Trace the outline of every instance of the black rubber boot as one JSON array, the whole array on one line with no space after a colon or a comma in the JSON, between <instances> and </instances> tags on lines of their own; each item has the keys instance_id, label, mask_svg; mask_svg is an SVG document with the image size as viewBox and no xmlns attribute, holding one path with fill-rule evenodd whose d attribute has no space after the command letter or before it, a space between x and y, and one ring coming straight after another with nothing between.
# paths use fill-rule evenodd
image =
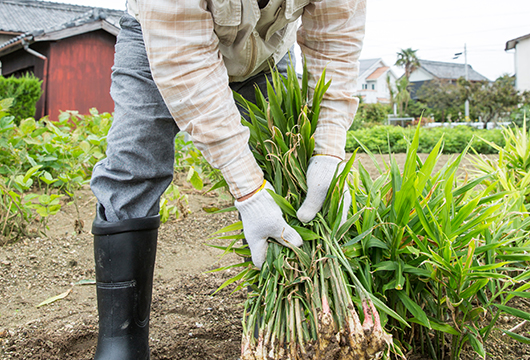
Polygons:
<instances>
[{"instance_id":1,"label":"black rubber boot","mask_svg":"<svg viewBox=\"0 0 530 360\"><path fill-rule=\"evenodd\" d=\"M99 319L99 331L97 348L94 360L150 360L149 341L149 319L158 228L160 223L160 216L132 219L113 223L103 220L99 210L92 226L92 232L94 236L94 252L96 268L97 296Z\"/></svg>"}]
</instances>

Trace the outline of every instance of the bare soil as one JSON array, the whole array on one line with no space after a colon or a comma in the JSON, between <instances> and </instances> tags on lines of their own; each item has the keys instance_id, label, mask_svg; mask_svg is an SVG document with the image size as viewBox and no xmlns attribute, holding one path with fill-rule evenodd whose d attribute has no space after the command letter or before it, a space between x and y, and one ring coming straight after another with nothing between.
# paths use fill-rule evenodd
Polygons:
<instances>
[{"instance_id":1,"label":"bare soil","mask_svg":"<svg viewBox=\"0 0 530 360\"><path fill-rule=\"evenodd\" d=\"M83 281L94 280L93 250L90 230L95 208L95 199L88 188L77 193L82 227L76 225L77 213L73 205L65 205L60 213L50 219L46 236L25 239L0 248L0 359L93 359L97 338L97 317L95 288L94 284L82 285ZM227 279L235 275L235 271L207 273L207 271L237 261L234 254L219 260L220 251L205 244L224 244L220 241L208 240L209 234L238 220L236 213L208 214L200 209L204 206L228 206L231 199L225 195L203 195L182 183L181 188L188 194L191 214L178 220L172 219L160 227L153 295L150 341L153 360L166 359L199 360L203 359L236 360L240 354L241 320L246 293L242 292L231 294L233 285L213 295L214 291ZM490 359L525 360L530 359L530 346L513 341L497 330L485 347ZM359 159L372 175L378 172L366 155L360 154ZM518 324L517 320L508 316L501 319L500 327L509 329ZM67 292L66 298L38 308L38 304L49 298ZM529 312L530 303L522 302L514 305ZM530 330L525 324L516 331L522 334ZM409 359L427 359L416 354L409 354ZM402 164L405 156L397 154L397 161ZM469 350L462 358L474 359ZM447 162L448 157L444 156L439 163ZM467 171L462 166L461 173Z\"/></svg>"}]
</instances>

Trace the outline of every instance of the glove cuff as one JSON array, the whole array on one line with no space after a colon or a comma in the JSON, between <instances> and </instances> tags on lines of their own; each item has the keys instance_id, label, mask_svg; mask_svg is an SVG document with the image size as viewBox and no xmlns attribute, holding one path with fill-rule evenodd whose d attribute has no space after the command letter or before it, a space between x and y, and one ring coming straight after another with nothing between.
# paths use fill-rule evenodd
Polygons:
<instances>
[{"instance_id":1,"label":"glove cuff","mask_svg":"<svg viewBox=\"0 0 530 360\"><path fill-rule=\"evenodd\" d=\"M331 172L331 177L335 172L338 165L343 161L341 158L324 154L316 154L311 157L308 164L308 169L309 171L309 166L313 163L317 162L319 166L318 167L318 172L322 172L326 173Z\"/></svg>"},{"instance_id":2,"label":"glove cuff","mask_svg":"<svg viewBox=\"0 0 530 360\"><path fill-rule=\"evenodd\" d=\"M274 187L268 182L265 179L263 184L258 191L249 198L245 200L241 201L235 200L234 204L239 212L244 212L252 216L263 216L265 211L270 211L270 206L276 204L274 200L266 190L270 190L274 191Z\"/></svg>"}]
</instances>

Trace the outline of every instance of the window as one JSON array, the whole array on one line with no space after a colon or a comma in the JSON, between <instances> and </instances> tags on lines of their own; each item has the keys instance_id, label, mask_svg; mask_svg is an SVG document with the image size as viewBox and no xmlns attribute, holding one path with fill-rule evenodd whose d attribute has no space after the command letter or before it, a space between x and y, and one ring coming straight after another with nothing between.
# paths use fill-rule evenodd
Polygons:
<instances>
[{"instance_id":1,"label":"window","mask_svg":"<svg viewBox=\"0 0 530 360\"><path fill-rule=\"evenodd\" d=\"M375 85L373 82L371 85L372 90L375 90Z\"/></svg>"},{"instance_id":2,"label":"window","mask_svg":"<svg viewBox=\"0 0 530 360\"><path fill-rule=\"evenodd\" d=\"M365 90L369 87L368 86L367 84L362 84L362 89Z\"/></svg>"}]
</instances>

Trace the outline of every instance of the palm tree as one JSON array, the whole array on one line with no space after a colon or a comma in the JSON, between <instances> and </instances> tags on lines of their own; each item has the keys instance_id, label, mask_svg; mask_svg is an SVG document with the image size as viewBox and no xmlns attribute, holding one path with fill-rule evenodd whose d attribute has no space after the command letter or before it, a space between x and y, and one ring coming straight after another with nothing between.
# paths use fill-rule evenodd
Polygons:
<instances>
[{"instance_id":1,"label":"palm tree","mask_svg":"<svg viewBox=\"0 0 530 360\"><path fill-rule=\"evenodd\" d=\"M391 80L390 73L388 73L386 78L386 82L388 90L389 90L390 102L391 109L394 109L394 105L396 104L396 92L395 87L392 83Z\"/></svg>"},{"instance_id":2,"label":"palm tree","mask_svg":"<svg viewBox=\"0 0 530 360\"><path fill-rule=\"evenodd\" d=\"M397 60L395 64L397 66L403 67L405 70L405 77L408 79L411 73L420 66L419 60L416 54L417 50L413 50L411 47L406 49L401 49L397 54Z\"/></svg>"},{"instance_id":3,"label":"palm tree","mask_svg":"<svg viewBox=\"0 0 530 360\"><path fill-rule=\"evenodd\" d=\"M407 77L401 77L396 83L396 90L397 92L395 96L395 100L398 106L399 116L404 116L407 110L408 104L411 99L410 93L408 90L409 82Z\"/></svg>"}]
</instances>

